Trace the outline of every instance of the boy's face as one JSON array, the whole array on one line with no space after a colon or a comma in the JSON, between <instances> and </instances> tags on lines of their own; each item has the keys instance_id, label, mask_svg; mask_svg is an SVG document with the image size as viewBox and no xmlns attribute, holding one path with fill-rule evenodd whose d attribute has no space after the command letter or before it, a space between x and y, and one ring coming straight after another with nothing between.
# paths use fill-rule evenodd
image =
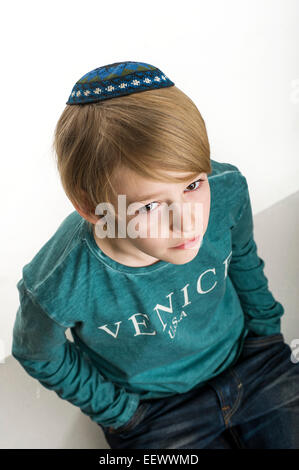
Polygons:
<instances>
[{"instance_id":1,"label":"boy's face","mask_svg":"<svg viewBox=\"0 0 299 470\"><path fill-rule=\"evenodd\" d=\"M103 221L93 226L93 230L95 241L104 253L113 259L125 265L138 267L151 265L161 260L175 264L184 264L192 260L197 254L208 225L210 210L210 188L206 173L202 173L194 178L190 177L187 183L160 182L155 180L149 180L140 176L128 168L124 168L118 175L115 188L118 195L118 200L113 199L113 209L118 218L114 218L115 236L100 237L99 233L107 233L103 230ZM197 241L182 248L174 248L195 237L199 237ZM125 228L126 238L119 236L118 228L120 224ZM187 172L165 172L165 174L174 174L178 176L189 176ZM122 206L127 210L121 212L119 202L120 194L125 202ZM131 213L128 214L128 207L133 203ZM137 238L131 237L135 230L138 234ZM101 232L97 232L100 226Z\"/></svg>"}]
</instances>

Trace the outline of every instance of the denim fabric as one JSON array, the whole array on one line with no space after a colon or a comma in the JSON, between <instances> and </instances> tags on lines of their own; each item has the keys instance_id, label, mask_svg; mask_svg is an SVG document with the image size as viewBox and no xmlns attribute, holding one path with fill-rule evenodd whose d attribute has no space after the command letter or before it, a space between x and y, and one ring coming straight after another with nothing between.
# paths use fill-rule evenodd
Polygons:
<instances>
[{"instance_id":1,"label":"denim fabric","mask_svg":"<svg viewBox=\"0 0 299 470\"><path fill-rule=\"evenodd\" d=\"M291 362L292 352L289 345L285 343L283 335L279 333L265 336L248 335L238 360L224 371L203 386L184 393L165 398L147 400L142 402L129 422L116 430L101 426L108 443L112 449L227 449L239 448L260 449L299 449L299 362Z\"/></svg>"}]
</instances>

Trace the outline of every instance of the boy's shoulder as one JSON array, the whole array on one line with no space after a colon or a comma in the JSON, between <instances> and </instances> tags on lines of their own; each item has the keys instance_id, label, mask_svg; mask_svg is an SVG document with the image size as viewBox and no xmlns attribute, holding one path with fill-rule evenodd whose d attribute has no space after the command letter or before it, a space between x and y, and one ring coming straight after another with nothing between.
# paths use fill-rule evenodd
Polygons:
<instances>
[{"instance_id":1,"label":"boy's shoulder","mask_svg":"<svg viewBox=\"0 0 299 470\"><path fill-rule=\"evenodd\" d=\"M225 162L221 162L211 159L211 164L212 172L208 175L208 179L210 183L214 184L217 188L218 198L223 195L226 201L229 199L235 200L239 197L244 195L246 199L246 194L248 191L248 186L246 178L242 173L238 167L230 163Z\"/></svg>"},{"instance_id":2,"label":"boy's shoulder","mask_svg":"<svg viewBox=\"0 0 299 470\"><path fill-rule=\"evenodd\" d=\"M249 190L247 180L238 167L230 163L211 160L212 173L208 174L208 178L211 190L211 194L213 214L215 221L224 221L225 218L230 225L234 225L238 219L249 199L250 201Z\"/></svg>"},{"instance_id":3,"label":"boy's shoulder","mask_svg":"<svg viewBox=\"0 0 299 470\"><path fill-rule=\"evenodd\" d=\"M22 271L22 278L17 285L19 288L19 283L24 283L25 288L34 295L42 285L46 284L48 278L54 275L59 279L59 273L65 272L70 261L74 263L82 246L81 231L85 220L75 210L64 219L53 234L43 246L38 251L33 257L30 262L23 266Z\"/></svg>"},{"instance_id":4,"label":"boy's shoulder","mask_svg":"<svg viewBox=\"0 0 299 470\"><path fill-rule=\"evenodd\" d=\"M210 160L211 164L212 171L209 175L210 178L217 177L221 176L219 177L231 178L231 180L235 180L238 182L246 179L238 167L230 163L226 162L220 162L212 159Z\"/></svg>"}]
</instances>

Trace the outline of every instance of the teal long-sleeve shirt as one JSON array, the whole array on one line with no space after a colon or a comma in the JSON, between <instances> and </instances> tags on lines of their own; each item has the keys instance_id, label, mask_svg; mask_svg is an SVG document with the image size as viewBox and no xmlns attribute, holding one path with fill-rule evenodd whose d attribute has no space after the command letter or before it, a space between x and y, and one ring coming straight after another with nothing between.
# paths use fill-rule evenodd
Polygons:
<instances>
[{"instance_id":1,"label":"teal long-sleeve shirt","mask_svg":"<svg viewBox=\"0 0 299 470\"><path fill-rule=\"evenodd\" d=\"M119 263L103 253L94 240L90 224L75 211L65 218L53 235L22 270L22 277L17 284L20 301L14 324L12 354L27 372L44 386L79 408L94 421L105 426L120 427L131 419L141 401L169 396L199 387L234 363L241 353L244 340L249 331L259 335L280 333L280 318L285 310L268 289L268 281L263 271L264 262L258 255L253 233L253 223L250 198L246 179L236 166L211 160L212 171L208 176L211 194L211 204L208 226L198 253L189 263L178 265L163 261L144 267L130 267ZM74 341L67 339L65 332L69 327Z\"/></svg>"}]
</instances>

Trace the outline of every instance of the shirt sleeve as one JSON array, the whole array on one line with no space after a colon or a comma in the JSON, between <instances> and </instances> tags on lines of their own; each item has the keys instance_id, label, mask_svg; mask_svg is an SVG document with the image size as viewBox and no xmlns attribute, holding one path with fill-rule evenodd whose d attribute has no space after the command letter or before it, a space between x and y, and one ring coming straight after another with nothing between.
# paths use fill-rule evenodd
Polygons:
<instances>
[{"instance_id":1,"label":"shirt sleeve","mask_svg":"<svg viewBox=\"0 0 299 470\"><path fill-rule=\"evenodd\" d=\"M20 305L17 312L13 330L12 356L18 361L28 374L39 381L45 388L55 391L59 397L68 401L79 408L95 422L104 426L112 426L116 429L130 420L139 405L139 395L134 393L128 393L124 387L120 387L105 379L88 359L85 353L81 351L75 343L68 340L65 335L66 327L59 324L47 315L32 296L30 292L25 289L22 281L18 286L20 294Z\"/></svg>"},{"instance_id":2,"label":"shirt sleeve","mask_svg":"<svg viewBox=\"0 0 299 470\"><path fill-rule=\"evenodd\" d=\"M281 322L280 318L284 312L284 307L273 296L268 287L268 280L264 273L265 262L258 256L257 247L254 238L254 227L250 196L248 189L247 180L246 183L246 196L243 209L237 223L232 229L232 255L228 271L228 274L237 292L245 317L245 324L249 330L257 335L267 335L281 333Z\"/></svg>"}]
</instances>

